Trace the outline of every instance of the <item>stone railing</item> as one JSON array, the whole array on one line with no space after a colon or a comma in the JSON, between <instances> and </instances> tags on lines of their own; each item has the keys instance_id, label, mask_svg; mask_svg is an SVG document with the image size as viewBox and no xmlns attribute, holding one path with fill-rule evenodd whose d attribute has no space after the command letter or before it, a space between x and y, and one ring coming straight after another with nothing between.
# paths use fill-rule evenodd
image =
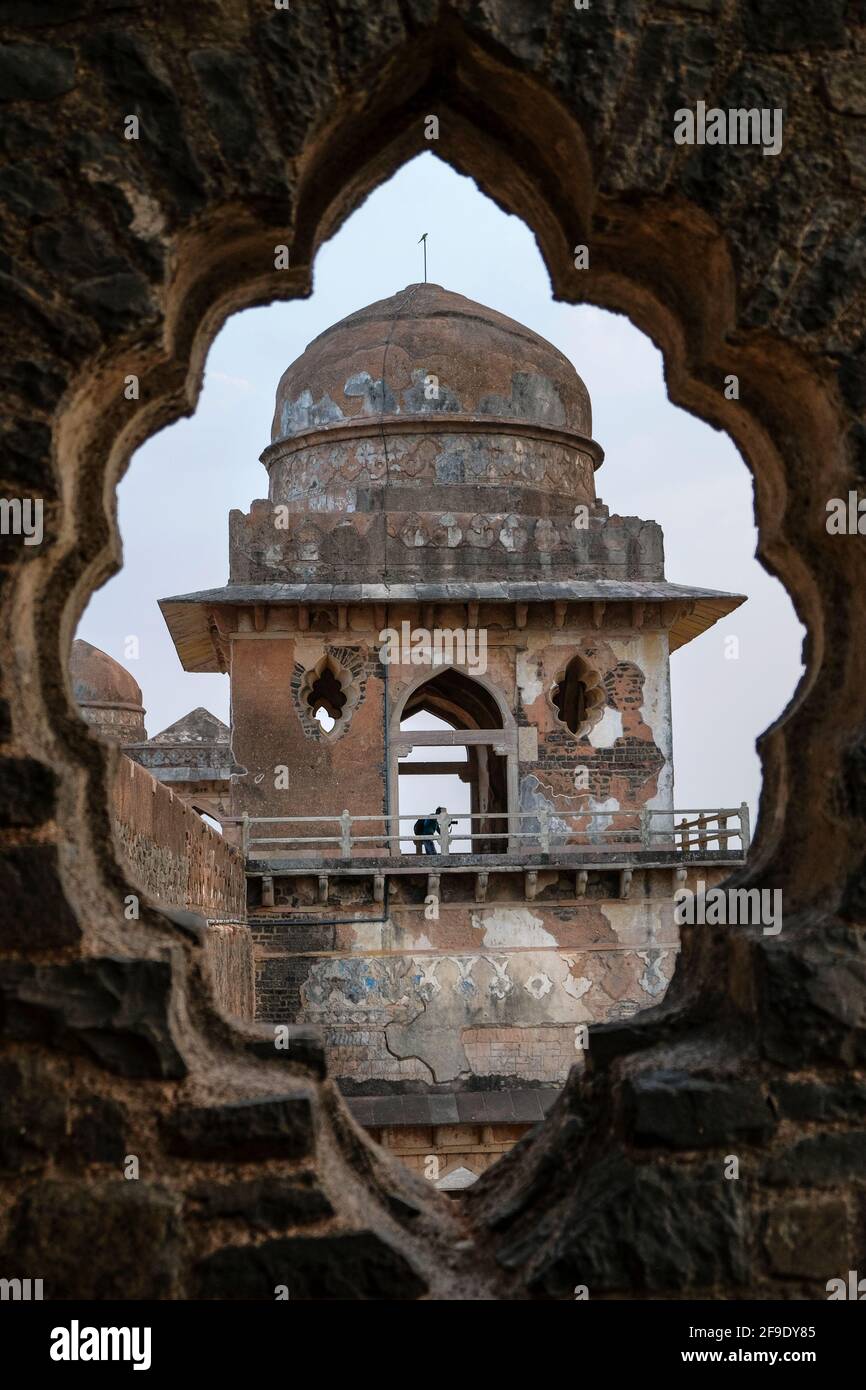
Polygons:
<instances>
[{"instance_id":1,"label":"stone railing","mask_svg":"<svg viewBox=\"0 0 866 1390\"><path fill-rule=\"evenodd\" d=\"M245 859L276 858L294 860L325 858L349 859L431 852L442 856L543 854L566 858L575 853L587 854L612 863L630 857L693 860L703 858L744 860L750 842L750 816L746 802L735 808L688 810L645 808L605 811L558 811L546 806L528 811L451 814L446 811L436 818L438 830L417 836L413 828L419 817L408 814L357 816L346 811L330 816L240 817L242 849ZM276 833L276 827L292 827L286 832Z\"/></svg>"}]
</instances>

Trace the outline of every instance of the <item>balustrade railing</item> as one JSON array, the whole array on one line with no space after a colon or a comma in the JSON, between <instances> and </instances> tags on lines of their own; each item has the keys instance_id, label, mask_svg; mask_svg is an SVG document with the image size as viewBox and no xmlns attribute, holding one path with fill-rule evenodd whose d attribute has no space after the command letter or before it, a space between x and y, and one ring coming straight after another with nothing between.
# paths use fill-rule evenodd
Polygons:
<instances>
[{"instance_id":1,"label":"balustrade railing","mask_svg":"<svg viewBox=\"0 0 866 1390\"><path fill-rule=\"evenodd\" d=\"M606 859L641 851L673 852L679 857L693 857L713 851L744 859L750 840L749 808L744 802L737 808L686 810L646 808L631 810L560 812L546 806L527 811L455 813L426 818L414 814L352 815L346 810L333 816L233 817L242 828L242 849L247 858L308 858L317 854L344 859L372 856L376 849L389 856L407 852L402 846L413 846L415 853L434 852L442 856L479 853L520 855L521 851L564 854L590 849ZM262 830L279 826L301 827L304 831L323 826L322 833L260 834ZM419 819L437 820L437 832L417 835L413 827Z\"/></svg>"}]
</instances>

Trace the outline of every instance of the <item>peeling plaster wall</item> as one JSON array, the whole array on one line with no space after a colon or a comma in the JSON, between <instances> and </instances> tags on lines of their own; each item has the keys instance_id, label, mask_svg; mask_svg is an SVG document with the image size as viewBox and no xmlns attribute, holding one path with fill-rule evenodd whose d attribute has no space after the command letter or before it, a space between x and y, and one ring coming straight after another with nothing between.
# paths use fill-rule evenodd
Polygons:
<instances>
[{"instance_id":1,"label":"peeling plaster wall","mask_svg":"<svg viewBox=\"0 0 866 1390\"><path fill-rule=\"evenodd\" d=\"M626 1017L660 999L672 974L679 937L673 922L671 872L637 873L628 901L617 901L619 886L615 872L592 883L588 899L574 900L574 878L540 870L536 901L525 902L521 876L495 875L495 862L480 855L477 866L491 871L490 906L447 902L447 879L437 920L427 920L421 888L395 881L386 921L372 898L372 879L331 879L327 913L319 909L317 878L275 877L275 914L288 918L289 926L271 926L257 904L258 882L252 882L259 1016L272 1022L287 1019L324 1027L333 1073L350 1086L493 1083L507 1075L538 1084L561 1083L581 1052L575 1045L575 1025ZM557 629L539 617L525 630L489 623L483 682L497 692L509 718L493 738L508 748L521 810L552 809L552 841L565 845L580 830L598 834L599 855L605 854L602 832L627 824L633 834L642 807L672 807L670 700L667 633L616 626L629 618L614 611L601 629L576 624ZM274 609L264 633L252 634L250 621L231 646L235 758L249 770L235 780L235 808L259 815L381 815L385 808L384 669L378 661L378 634L359 610L350 610L344 632L294 631L292 610ZM325 735L298 697L304 677L326 652L338 658L355 674L354 704L340 731ZM550 695L566 663L578 652L598 674L608 703L589 736L576 737L560 721ZM389 708L394 712L431 669L394 663L388 668ZM465 606L433 605L435 624L458 630L465 621ZM390 626L421 621L417 604L389 607ZM295 826L293 833L337 835L338 826ZM289 787L275 787L274 768L288 766ZM332 846L307 851L321 862L340 853ZM541 1028L553 1046L522 1045ZM535 817L521 823L524 831L539 833ZM575 785L575 770L586 769L587 784ZM257 834L287 833L289 827L273 827ZM356 852L381 853L373 844Z\"/></svg>"},{"instance_id":2,"label":"peeling plaster wall","mask_svg":"<svg viewBox=\"0 0 866 1390\"><path fill-rule=\"evenodd\" d=\"M385 573L407 581L449 576L455 579L609 579L630 582L663 578L663 538L658 523L635 517L610 516L606 507L575 490L575 477L592 475L591 460L561 449L557 469L550 460L547 473L533 477L523 450L485 435L483 452L477 436L448 441L420 439L419 454L430 448L429 469L410 481L411 461L405 439L388 440L387 462L379 440L366 440L355 461L329 457L318 469L298 453L273 468L286 474L275 499L253 501L249 513L230 512L231 582L366 582ZM585 527L576 528L574 510L579 504L588 508ZM487 467L491 478L480 481L482 467ZM556 451L537 446L541 457ZM524 486L516 486L522 469Z\"/></svg>"},{"instance_id":3,"label":"peeling plaster wall","mask_svg":"<svg viewBox=\"0 0 866 1390\"><path fill-rule=\"evenodd\" d=\"M487 644L482 667L466 668L468 676L481 676L498 692L513 721L534 736L521 742L519 764L519 808L530 812L547 803L558 817L554 832L564 841L572 828L587 829L592 811L672 808L673 774L667 634L661 631L630 632L616 627L519 630L489 624L484 628ZM233 778L233 814L270 815L338 815L345 806L353 815L384 814L385 740L384 726L385 672L379 658L378 630L361 613L348 616L346 630L297 631L293 609L273 609L266 632L254 633L249 618L241 614L242 629L232 640L233 751L236 763L247 770ZM607 704L601 722L579 739L561 723L550 696L566 663L578 653L597 669L605 686ZM303 677L327 654L346 674L348 700L340 728L325 734L302 697ZM389 708L394 709L425 668L394 663L389 669ZM449 631L465 631L465 605L430 604L436 626ZM394 605L390 606L387 623L399 632L403 620L413 627L422 620L418 605ZM288 786L275 786L279 767L288 768ZM586 787L575 784L576 770L586 770Z\"/></svg>"},{"instance_id":4,"label":"peeling plaster wall","mask_svg":"<svg viewBox=\"0 0 866 1390\"><path fill-rule=\"evenodd\" d=\"M562 818L580 816L580 811L622 811L647 807L667 810L673 806L672 744L668 638L664 631L621 632L574 629L558 632L533 631L525 636L523 649L516 657L519 720L538 729L538 759L520 761L520 809L533 810L545 804L559 816L554 833L565 834L569 823L596 829L602 826L585 818L570 822ZM561 723L550 694L567 663L577 653L600 675L605 688L607 702L601 720L579 739ZM575 775L587 777L585 787L575 780Z\"/></svg>"},{"instance_id":5,"label":"peeling plaster wall","mask_svg":"<svg viewBox=\"0 0 866 1390\"><path fill-rule=\"evenodd\" d=\"M290 1019L322 1028L332 1072L349 1093L375 1093L396 1087L450 1084L459 1088L497 1087L508 1077L522 1084L559 1085L583 1053L575 1026L627 1018L662 999L672 975L680 938L674 918L672 871L636 871L628 901L615 900L615 878L590 884L591 898L561 906L522 902L512 880L513 901L479 905L442 903L437 919L426 917L423 901L410 902L410 889L399 887L386 921L271 923L258 916L254 922L259 1017L274 1022ZM542 874L541 893L553 899L567 891L563 875ZM508 893L507 874L491 876L496 897ZM709 886L721 880L725 871L711 868L699 872Z\"/></svg>"},{"instance_id":6,"label":"peeling plaster wall","mask_svg":"<svg viewBox=\"0 0 866 1390\"><path fill-rule=\"evenodd\" d=\"M432 1083L494 1084L497 1078L511 1077L523 1082L562 1083L582 1050L575 1026L629 1017L640 1008L659 1001L673 973L676 944L660 947L577 951L520 947L511 950L432 952L416 955L309 958L259 957L258 968L259 1017L278 1022L286 1016L278 996L290 973L304 977L296 987L300 1005L293 1020L323 1028L332 1072L341 1082L382 1084L410 1080Z\"/></svg>"}]
</instances>

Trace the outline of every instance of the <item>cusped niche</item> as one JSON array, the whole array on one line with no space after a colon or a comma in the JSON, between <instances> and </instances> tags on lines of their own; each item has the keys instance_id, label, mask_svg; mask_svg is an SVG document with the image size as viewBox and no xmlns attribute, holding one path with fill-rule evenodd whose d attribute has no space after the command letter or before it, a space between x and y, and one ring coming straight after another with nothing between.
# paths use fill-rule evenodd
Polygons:
<instances>
[{"instance_id":1,"label":"cusped niche","mask_svg":"<svg viewBox=\"0 0 866 1390\"><path fill-rule=\"evenodd\" d=\"M318 731L331 738L338 737L347 728L359 696L359 688L351 672L343 666L329 654L325 654L314 667L303 674L298 692L298 696L304 725L313 732Z\"/></svg>"},{"instance_id":2,"label":"cusped niche","mask_svg":"<svg viewBox=\"0 0 866 1390\"><path fill-rule=\"evenodd\" d=\"M601 675L579 655L575 655L568 663L551 691L551 702L559 722L576 737L584 737L601 720L606 706L607 698Z\"/></svg>"}]
</instances>

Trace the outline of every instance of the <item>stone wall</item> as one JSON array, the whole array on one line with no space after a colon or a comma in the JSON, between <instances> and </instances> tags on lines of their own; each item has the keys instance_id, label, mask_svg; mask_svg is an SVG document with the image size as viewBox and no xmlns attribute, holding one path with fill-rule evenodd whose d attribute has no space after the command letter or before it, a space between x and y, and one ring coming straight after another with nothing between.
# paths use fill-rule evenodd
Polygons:
<instances>
[{"instance_id":1,"label":"stone wall","mask_svg":"<svg viewBox=\"0 0 866 1390\"><path fill-rule=\"evenodd\" d=\"M112 812L119 845L131 876L148 893L166 904L199 912L208 919L244 919L246 907L244 866L240 854L165 785L157 781L148 771L124 756L112 788Z\"/></svg>"},{"instance_id":2,"label":"stone wall","mask_svg":"<svg viewBox=\"0 0 866 1390\"><path fill-rule=\"evenodd\" d=\"M0 892L3 900L3 1165L8 1178L0 1239L5 1278L47 1270L45 1298L264 1298L286 1281L294 1298L570 1298L578 1281L593 1297L816 1297L862 1258L866 1028L863 924L866 919L866 558L861 539L826 533L826 500L865 486L866 266L863 256L865 10L853 0L596 0L582 13L566 0L392 0L368 7L309 0L290 9L168 5L127 14L82 3L4 8L0 46L3 75L3 489L45 501L44 545L3 537ZM764 780L758 836L737 884L784 890L785 928L772 939L750 928L688 929L672 988L660 1009L592 1031L588 1063L538 1133L483 1177L468 1200L475 1240L446 1204L365 1140L324 1081L322 1054L301 1030L276 1054L272 1028L226 1028L188 929L155 911L130 924L118 910L125 884L106 807L115 755L88 735L62 675L83 602L121 563L112 490L138 444L194 407L209 343L230 312L310 291L315 251L378 184L422 149L428 112L442 116L437 151L532 228L547 264L555 297L624 312L662 348L670 398L734 437L754 475L760 558L787 587L808 630L806 675L788 711L761 740ZM787 113L782 154L674 144L672 112L700 100L749 107L753 98ZM128 1151L146 1154L145 1180L119 1181ZM722 1179L734 1145L749 1181ZM292 269L274 270L274 246L289 239ZM140 140L122 138L127 113L141 116ZM574 269L575 243L590 246L589 270ZM123 395L127 375L140 378L138 400ZM722 390L730 373L740 380L739 400Z\"/></svg>"},{"instance_id":3,"label":"stone wall","mask_svg":"<svg viewBox=\"0 0 866 1390\"><path fill-rule=\"evenodd\" d=\"M585 901L576 901L574 875L540 870L535 901L527 903L522 876L496 873L496 863L480 855L478 866L489 870L488 906L474 903L474 883L445 879L434 919L426 908L424 878L393 880L387 910L372 902L372 879L333 879L326 908L319 907L317 878L273 875L274 909L258 909L258 880L251 882L250 901L255 907L258 1017L322 1027L331 1071L346 1091L414 1084L501 1084L504 1077L563 1084L583 1048L575 1045L575 1025L621 1019L661 999L672 975L679 938L673 919L673 872L637 873L628 902L618 901L618 874L594 874ZM635 839L642 809L671 810L673 781L667 633L661 628L659 607L647 605L646 628L634 629L632 605L607 605L600 630L575 615L556 629L548 606L533 605L523 629L515 629L513 605L489 608L479 699L488 697L507 765L508 805L528 816L517 829L536 836L542 811L551 812L551 843L561 847L588 835L603 860L607 833L630 829ZM369 612L350 610L344 633L298 632L295 608L272 606L258 632L239 631L231 647L235 753L248 772L235 780L235 811L263 815L382 816L388 804L400 809L395 740L404 703L436 669L393 660L385 671ZM326 734L303 703L304 676L326 653L345 672L351 696L340 725ZM573 732L560 720L552 696L567 664L578 653L598 693L590 728ZM466 611L458 605L430 604L426 620L433 626L459 630ZM256 830L258 834L338 835L339 826L309 824ZM390 605L388 623L420 621L419 605ZM320 860L340 853L335 845L291 848ZM545 1026L550 1044L545 1062L530 1043ZM382 826L368 821L358 832L374 837ZM382 853L382 842L361 847L360 854Z\"/></svg>"},{"instance_id":4,"label":"stone wall","mask_svg":"<svg viewBox=\"0 0 866 1390\"><path fill-rule=\"evenodd\" d=\"M514 605L483 604L472 640L485 640L481 675L496 692L511 721L532 736L521 745L510 788L513 807L529 813L546 805L552 811L555 843L567 843L569 832L608 828L610 813L671 808L673 789L668 639L662 624L663 605L647 605L640 630L635 627L631 603L607 604L601 630L592 624L590 604L571 604L560 628L554 628L549 606L533 605L523 628L514 627ZM397 810L393 767L388 768L388 735L385 729L386 670L380 658L381 644L372 611L349 609L345 630L298 630L295 606L270 606L265 628L254 632L251 619L242 609L232 644L233 745L237 761L246 771L233 778L232 813L259 816L338 816L345 807L353 815L384 816L387 807L386 782L392 776L392 812ZM552 696L567 664L576 655L584 661L598 687L598 707L590 727L577 737L560 720ZM325 657L341 674L347 699L338 727L325 733L304 698L306 677ZM389 719L418 680L436 675L436 667L412 665L390 661L387 676ZM466 605L426 604L426 626L466 636ZM424 624L419 604L394 604L389 605L387 622L394 632ZM337 835L338 826L275 827L278 834ZM337 855L336 844L323 852Z\"/></svg>"},{"instance_id":5,"label":"stone wall","mask_svg":"<svg viewBox=\"0 0 866 1390\"><path fill-rule=\"evenodd\" d=\"M521 877L489 870L488 904L472 904L474 876L443 878L443 899L433 920L424 905L425 884L393 879L386 918L376 920L372 905L354 919L344 892L317 924L306 907L293 923L285 908L256 912L251 920L256 960L257 1017L272 1023L291 1021L316 1027L323 1035L330 1069L346 1094L363 1095L450 1085L457 1089L494 1088L508 1084L563 1085L572 1066L584 1059L584 1033L577 1026L625 1020L661 1001L674 972L681 936L674 917L674 869L637 870L626 901L618 899L618 874L592 874L585 899L575 900L574 872L539 871L538 897L527 903ZM710 889L723 880L725 870L706 864L690 871L683 885L698 892L698 878Z\"/></svg>"},{"instance_id":6,"label":"stone wall","mask_svg":"<svg viewBox=\"0 0 866 1390\"><path fill-rule=\"evenodd\" d=\"M240 1018L253 1018L255 1014L255 972L251 931L244 922L233 922L210 921L208 925L205 944L216 996L225 1012Z\"/></svg>"},{"instance_id":7,"label":"stone wall","mask_svg":"<svg viewBox=\"0 0 866 1390\"><path fill-rule=\"evenodd\" d=\"M321 498L336 510L286 511L283 504L254 501L248 514L235 510L230 513L231 580L238 583L320 582L354 584L385 573L400 581L455 579L461 581L568 579L654 580L663 577L663 541L658 523L633 516L609 516L607 508L593 501L582 527L575 526L573 511L561 511L568 498L532 493L534 516L518 509L527 501L504 490L504 510L494 510L498 499L492 486L443 489L431 482L426 489L381 489L381 502L390 509L387 514L356 511L354 497L348 499L346 512L337 511L343 498ZM478 448L500 448L498 439L484 436Z\"/></svg>"},{"instance_id":8,"label":"stone wall","mask_svg":"<svg viewBox=\"0 0 866 1390\"><path fill-rule=\"evenodd\" d=\"M478 1176L511 1149L530 1129L530 1125L460 1125L449 1126L369 1126L372 1137L398 1157L413 1172L430 1180L442 1179L457 1169L464 1168Z\"/></svg>"},{"instance_id":9,"label":"stone wall","mask_svg":"<svg viewBox=\"0 0 866 1390\"><path fill-rule=\"evenodd\" d=\"M226 1014L249 1019L255 1016L255 977L252 940L246 921L246 882L242 856L182 800L141 766L122 755L112 789L112 813L114 829L123 862L130 879L128 892L139 888L158 903L198 913L206 922L202 942L216 999Z\"/></svg>"}]
</instances>

